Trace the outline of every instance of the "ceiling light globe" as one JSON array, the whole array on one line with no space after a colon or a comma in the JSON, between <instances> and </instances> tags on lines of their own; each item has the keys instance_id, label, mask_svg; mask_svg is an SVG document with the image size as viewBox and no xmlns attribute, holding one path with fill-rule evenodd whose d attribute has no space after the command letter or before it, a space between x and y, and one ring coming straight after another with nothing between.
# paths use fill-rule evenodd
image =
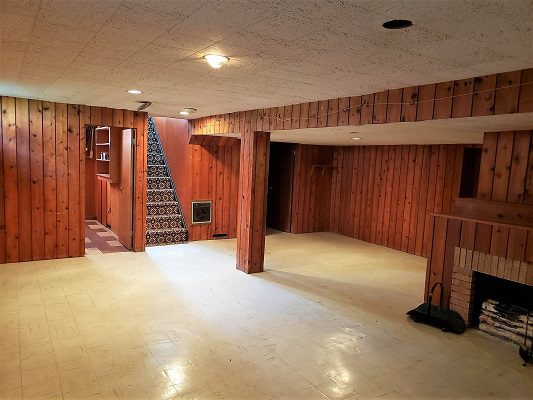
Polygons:
<instances>
[{"instance_id":1,"label":"ceiling light globe","mask_svg":"<svg viewBox=\"0 0 533 400\"><path fill-rule=\"evenodd\" d=\"M224 56L212 54L208 54L203 57L211 67L217 69L221 68L221 66L229 61L229 58Z\"/></svg>"}]
</instances>

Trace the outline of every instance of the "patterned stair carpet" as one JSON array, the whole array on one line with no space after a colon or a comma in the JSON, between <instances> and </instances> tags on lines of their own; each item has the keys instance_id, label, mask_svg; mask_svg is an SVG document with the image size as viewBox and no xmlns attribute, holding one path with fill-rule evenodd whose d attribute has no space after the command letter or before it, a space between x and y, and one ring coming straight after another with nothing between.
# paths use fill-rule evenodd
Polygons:
<instances>
[{"instance_id":1,"label":"patterned stair carpet","mask_svg":"<svg viewBox=\"0 0 533 400\"><path fill-rule=\"evenodd\" d=\"M181 207L159 138L153 118L151 116L148 121L148 144L147 199L147 222L146 245L150 246L180 243L188 241L188 233Z\"/></svg>"}]
</instances>

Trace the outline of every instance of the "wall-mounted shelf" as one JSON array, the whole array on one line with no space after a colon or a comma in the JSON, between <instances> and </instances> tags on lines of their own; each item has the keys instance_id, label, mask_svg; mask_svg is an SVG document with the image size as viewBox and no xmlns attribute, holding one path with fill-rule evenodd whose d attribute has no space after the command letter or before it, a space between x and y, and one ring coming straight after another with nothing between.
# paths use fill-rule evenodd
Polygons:
<instances>
[{"instance_id":1,"label":"wall-mounted shelf","mask_svg":"<svg viewBox=\"0 0 533 400\"><path fill-rule=\"evenodd\" d=\"M118 183L120 179L120 139L121 131L122 130L108 127L99 127L95 129L96 159L96 174L99 179L105 180L111 183ZM107 153L107 157L103 158L102 153Z\"/></svg>"}]
</instances>

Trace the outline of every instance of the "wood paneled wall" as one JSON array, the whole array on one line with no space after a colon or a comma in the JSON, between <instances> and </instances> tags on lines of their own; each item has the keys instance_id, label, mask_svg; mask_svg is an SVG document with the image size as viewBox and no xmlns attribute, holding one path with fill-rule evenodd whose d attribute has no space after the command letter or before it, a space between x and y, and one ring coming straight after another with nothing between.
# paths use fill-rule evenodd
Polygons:
<instances>
[{"instance_id":1,"label":"wood paneled wall","mask_svg":"<svg viewBox=\"0 0 533 400\"><path fill-rule=\"evenodd\" d=\"M190 200L212 200L212 222L208 224L189 225L189 234L190 240L201 240L212 239L215 234L227 234L227 238L235 238L237 226L237 212L240 146L221 146L213 145L205 146L193 145L190 150L190 171L191 175L190 186Z\"/></svg>"},{"instance_id":2,"label":"wood paneled wall","mask_svg":"<svg viewBox=\"0 0 533 400\"><path fill-rule=\"evenodd\" d=\"M334 152L331 196L330 231L425 257L428 253L428 240L431 234L431 222L430 213L449 211L454 199L459 195L462 162L464 145L407 145L403 146L382 146L336 147Z\"/></svg>"},{"instance_id":3,"label":"wood paneled wall","mask_svg":"<svg viewBox=\"0 0 533 400\"><path fill-rule=\"evenodd\" d=\"M435 282L442 281L445 288L445 298L447 302L450 292L455 246L468 250L468 256L473 258L475 254L488 254L498 263L502 260L524 261L533 262L533 233L530 228L533 212L533 159L531 155L533 139L533 131L508 132L486 133L484 137L478 188L478 199L460 199L453 210L453 216L445 215L435 215L432 235L428 241L431 247L431 253L428 262L426 285L426 297L428 288Z\"/></svg>"},{"instance_id":4,"label":"wood paneled wall","mask_svg":"<svg viewBox=\"0 0 533 400\"><path fill-rule=\"evenodd\" d=\"M484 137L478 191L478 198L485 200L490 200L515 203L533 204L533 152L532 139L533 131L517 131L515 132L500 132L486 133Z\"/></svg>"},{"instance_id":5,"label":"wood paneled wall","mask_svg":"<svg viewBox=\"0 0 533 400\"><path fill-rule=\"evenodd\" d=\"M467 258L466 263L485 269L498 271L497 275L503 277L508 276L511 271L516 268L516 262L522 261L533 262L533 228L498 222L492 223L485 219L456 216L442 215L437 214L434 218L432 236L430 240L430 252L426 276L425 295L426 300L431 287L437 282L442 282L444 290L444 305L448 306L451 290L455 251L456 247L468 250L461 256ZM438 304L439 289L433 303ZM483 205L477 204L478 209L483 209Z\"/></svg>"},{"instance_id":6,"label":"wood paneled wall","mask_svg":"<svg viewBox=\"0 0 533 400\"><path fill-rule=\"evenodd\" d=\"M295 148L294 171L292 204L291 233L299 233L329 231L329 226L330 205L331 197L331 183L332 179L334 146L321 146L297 144Z\"/></svg>"},{"instance_id":7,"label":"wood paneled wall","mask_svg":"<svg viewBox=\"0 0 533 400\"><path fill-rule=\"evenodd\" d=\"M208 143L200 145L189 145L189 137L186 120L158 117L155 122L183 210L189 230L189 241L212 239L215 234L227 234L227 238L235 238L237 226L237 199L240 157L240 141L236 139L226 140L222 144L218 141ZM212 200L212 223L191 225L191 204L192 200Z\"/></svg>"},{"instance_id":8,"label":"wood paneled wall","mask_svg":"<svg viewBox=\"0 0 533 400\"><path fill-rule=\"evenodd\" d=\"M156 127L176 189L188 227L190 225L191 213L189 187L190 175L189 154L190 146L188 146L189 139L188 130L188 123L185 119L158 117L153 117Z\"/></svg>"},{"instance_id":9,"label":"wood paneled wall","mask_svg":"<svg viewBox=\"0 0 533 400\"><path fill-rule=\"evenodd\" d=\"M0 263L71 257L84 255L85 179L85 124L105 124L136 128L138 136L136 148L134 250L144 251L145 223L145 204L146 188L145 179L146 161L145 157L147 120L146 114L129 111L6 97L1 97L0 152Z\"/></svg>"},{"instance_id":10,"label":"wood paneled wall","mask_svg":"<svg viewBox=\"0 0 533 400\"><path fill-rule=\"evenodd\" d=\"M257 130L265 131L353 125L358 125L421 121L425 120L533 112L533 69L528 69L445 82L388 90L377 93L290 105L204 117L190 121L192 134L205 134L243 132L245 124L250 124Z\"/></svg>"}]
</instances>

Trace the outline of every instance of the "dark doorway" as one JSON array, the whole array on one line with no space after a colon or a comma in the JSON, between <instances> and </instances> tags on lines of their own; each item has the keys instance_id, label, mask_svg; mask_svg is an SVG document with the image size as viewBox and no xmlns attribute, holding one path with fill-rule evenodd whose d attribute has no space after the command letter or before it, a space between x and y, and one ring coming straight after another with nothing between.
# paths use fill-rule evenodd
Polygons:
<instances>
[{"instance_id":1,"label":"dark doorway","mask_svg":"<svg viewBox=\"0 0 533 400\"><path fill-rule=\"evenodd\" d=\"M464 150L460 191L459 197L464 198L473 198L477 197L479 176L482 150L480 147L465 147Z\"/></svg>"},{"instance_id":2,"label":"dark doorway","mask_svg":"<svg viewBox=\"0 0 533 400\"><path fill-rule=\"evenodd\" d=\"M286 232L290 232L291 226L292 193L293 181L294 155L294 144L280 143L271 142L270 147L270 153L268 183L267 214L267 227Z\"/></svg>"},{"instance_id":3,"label":"dark doorway","mask_svg":"<svg viewBox=\"0 0 533 400\"><path fill-rule=\"evenodd\" d=\"M86 131L85 179L85 193L86 249L99 250L104 253L129 250L133 249L133 213L134 191L135 149L135 129L118 127L100 126L87 126Z\"/></svg>"}]
</instances>

